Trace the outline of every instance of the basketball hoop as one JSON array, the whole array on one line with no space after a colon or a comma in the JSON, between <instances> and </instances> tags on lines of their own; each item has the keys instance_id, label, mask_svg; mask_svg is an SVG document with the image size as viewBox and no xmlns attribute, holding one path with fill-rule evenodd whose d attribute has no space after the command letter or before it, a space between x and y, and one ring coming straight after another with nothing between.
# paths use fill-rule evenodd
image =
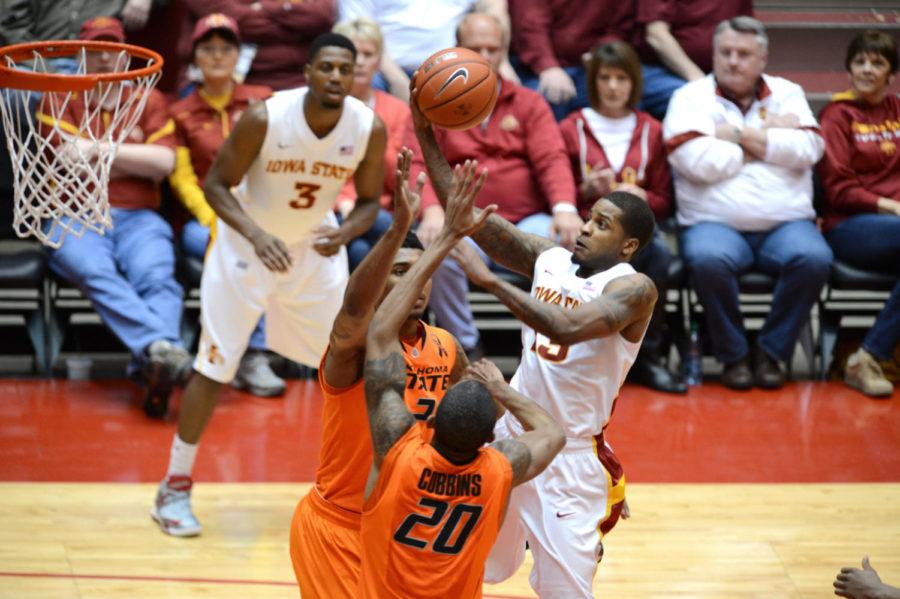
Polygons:
<instances>
[{"instance_id":1,"label":"basketball hoop","mask_svg":"<svg viewBox=\"0 0 900 599\"><path fill-rule=\"evenodd\" d=\"M143 112L150 92L160 77L163 60L156 52L124 43L76 40L27 43L0 48L0 89L0 107L14 174L14 229L21 238L32 235L49 247L59 248L68 233L80 237L88 228L100 234L112 226L108 194L109 176L119 145L126 140ZM88 52L109 52L112 56L113 72L87 73ZM73 74L53 73L53 59L70 58L77 65ZM74 119L66 113L76 105L82 114ZM34 92L44 93L36 113ZM132 68L133 61L141 63Z\"/></svg>"}]
</instances>

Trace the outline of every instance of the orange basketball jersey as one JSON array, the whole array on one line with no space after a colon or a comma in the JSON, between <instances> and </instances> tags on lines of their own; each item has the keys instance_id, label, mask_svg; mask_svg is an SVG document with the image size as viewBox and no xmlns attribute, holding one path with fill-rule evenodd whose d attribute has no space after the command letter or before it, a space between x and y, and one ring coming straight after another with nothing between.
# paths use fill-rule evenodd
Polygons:
<instances>
[{"instance_id":1,"label":"orange basketball jersey","mask_svg":"<svg viewBox=\"0 0 900 599\"><path fill-rule=\"evenodd\" d=\"M365 401L364 383L362 379L348 388L338 389L327 384L324 379L324 370L320 364L319 381L324 396L323 415L323 433L316 476L316 490L327 502L358 517L362 509L364 490L373 459L371 439ZM411 345L403 344L405 361L407 366L407 384L405 399L409 409L422 424L433 412L449 386L449 376L456 359L456 344L452 335L445 330L420 323L420 333L418 341Z\"/></svg>"},{"instance_id":2,"label":"orange basketball jersey","mask_svg":"<svg viewBox=\"0 0 900 599\"><path fill-rule=\"evenodd\" d=\"M363 557L359 596L373 599L445 598L464 599L481 598L485 561L499 533L512 482L512 468L506 457L492 447L483 447L474 461L463 465L454 465L443 457L426 441L418 427L412 427L391 449L383 460L377 484L363 511L361 534Z\"/></svg>"}]
</instances>

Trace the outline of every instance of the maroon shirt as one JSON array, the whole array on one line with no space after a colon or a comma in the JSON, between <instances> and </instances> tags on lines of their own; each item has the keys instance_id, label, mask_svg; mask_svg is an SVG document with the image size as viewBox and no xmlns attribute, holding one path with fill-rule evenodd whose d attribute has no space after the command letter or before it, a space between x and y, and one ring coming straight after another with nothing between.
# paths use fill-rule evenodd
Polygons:
<instances>
[{"instance_id":1,"label":"maroon shirt","mask_svg":"<svg viewBox=\"0 0 900 599\"><path fill-rule=\"evenodd\" d=\"M834 96L834 101L823 109L820 115L820 129L826 145L825 155L816 168L826 193L826 204L824 212L824 231L829 231L846 218L855 214L877 212L877 201L881 196L900 201L900 99L891 93L879 104L873 106L855 98L851 91Z\"/></svg>"},{"instance_id":2,"label":"maroon shirt","mask_svg":"<svg viewBox=\"0 0 900 599\"><path fill-rule=\"evenodd\" d=\"M451 166L473 158L479 160L479 169L487 168L489 175L477 201L479 208L494 203L498 204L498 214L514 223L532 214L550 211L551 207L560 202L574 205L576 193L574 181L559 128L546 101L536 92L504 80L493 112L486 123L465 131L450 131L435 127L435 138ZM422 204L427 206L437 201L428 196L427 189Z\"/></svg>"},{"instance_id":3,"label":"maroon shirt","mask_svg":"<svg viewBox=\"0 0 900 599\"><path fill-rule=\"evenodd\" d=\"M303 68L307 60L310 42L318 35L330 31L336 16L335 0L185 0L191 20L190 26L184 29L188 32L192 31L194 22L205 15L219 11L237 20L243 42L257 45L258 49L244 83L270 87L276 91L302 86L305 82ZM181 53L187 63L191 52L190 41L186 36L181 47ZM258 10L251 7L258 4Z\"/></svg>"},{"instance_id":4,"label":"maroon shirt","mask_svg":"<svg viewBox=\"0 0 900 599\"><path fill-rule=\"evenodd\" d=\"M520 60L537 74L550 67L581 66L581 55L599 44L619 39L624 40L630 39L634 21L633 0L508 0L513 35L512 42Z\"/></svg>"},{"instance_id":5,"label":"maroon shirt","mask_svg":"<svg viewBox=\"0 0 900 599\"><path fill-rule=\"evenodd\" d=\"M742 15L753 16L753 0L636 0L637 39L635 40L642 62L646 64L662 64L659 57L645 40L645 28L647 24L656 21L664 21L669 24L671 33L685 52L698 67L708 74L712 68L712 54L713 34L716 27L721 21Z\"/></svg>"}]
</instances>

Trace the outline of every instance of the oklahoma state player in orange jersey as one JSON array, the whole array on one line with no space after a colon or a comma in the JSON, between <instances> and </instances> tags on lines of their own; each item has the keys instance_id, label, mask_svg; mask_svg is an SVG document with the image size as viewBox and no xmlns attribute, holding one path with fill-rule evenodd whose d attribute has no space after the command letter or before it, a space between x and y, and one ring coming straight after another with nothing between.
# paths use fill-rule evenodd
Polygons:
<instances>
[{"instance_id":1,"label":"oklahoma state player in orange jersey","mask_svg":"<svg viewBox=\"0 0 900 599\"><path fill-rule=\"evenodd\" d=\"M355 597L360 567L359 531L364 489L373 462L362 380L366 329L378 302L420 256L423 248L414 235L407 235L417 199L404 184L396 189L393 224L350 278L341 309L334 322L328 349L322 359L319 371L319 380L325 400L323 410L323 434L315 486L296 508L291 528L290 549L294 569L304 599L317 598L337 599ZM446 331L422 323L420 319L427 303L430 285L424 285L415 306L408 308L398 337L403 343L407 374L406 399L409 409L422 424L421 429L451 383L458 379L467 366L466 358L454 337ZM408 181L411 153L405 149L398 158L397 181Z\"/></svg>"},{"instance_id":2,"label":"oklahoma state player in orange jersey","mask_svg":"<svg viewBox=\"0 0 900 599\"><path fill-rule=\"evenodd\" d=\"M365 393L378 480L364 507L361 534L363 557L358 597L375 599L442 598L467 599L481 596L484 565L502 523L511 488L534 477L546 467L566 442L562 430L548 413L506 385L495 365L483 359L467 371L472 380L464 380L450 387L428 423L435 435L429 442L407 407L404 349L398 339L404 316L414 305L434 270L456 243L479 228L496 206L486 208L477 219L472 217L472 207L485 175L475 181L475 162L457 169L447 204L444 226L435 241L390 292L371 321L366 342ZM527 432L516 438L485 446L492 439L498 411L494 400L511 411Z\"/></svg>"}]
</instances>

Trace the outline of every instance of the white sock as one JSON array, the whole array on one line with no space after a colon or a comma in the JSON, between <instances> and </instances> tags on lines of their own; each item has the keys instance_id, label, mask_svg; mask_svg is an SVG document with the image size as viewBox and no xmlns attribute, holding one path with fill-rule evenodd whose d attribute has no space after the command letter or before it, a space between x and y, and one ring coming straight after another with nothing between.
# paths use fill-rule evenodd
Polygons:
<instances>
[{"instance_id":1,"label":"white sock","mask_svg":"<svg viewBox=\"0 0 900 599\"><path fill-rule=\"evenodd\" d=\"M192 471L199 444L190 444L182 441L176 432L174 436L170 454L170 459L166 477L175 476L190 476Z\"/></svg>"}]
</instances>

